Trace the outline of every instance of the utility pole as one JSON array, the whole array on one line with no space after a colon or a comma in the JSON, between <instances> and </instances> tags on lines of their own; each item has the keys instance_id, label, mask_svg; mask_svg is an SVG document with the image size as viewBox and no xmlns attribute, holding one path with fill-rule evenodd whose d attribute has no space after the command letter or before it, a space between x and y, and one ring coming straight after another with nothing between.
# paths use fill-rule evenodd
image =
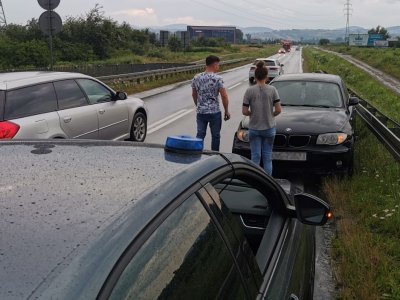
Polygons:
<instances>
[{"instance_id":1,"label":"utility pole","mask_svg":"<svg viewBox=\"0 0 400 300\"><path fill-rule=\"evenodd\" d=\"M346 28L345 37L345 41L348 45L349 42L350 26L349 24L350 22L350 17L352 10L352 4L350 4L350 0L346 0L346 2L344 6L344 8L346 19Z\"/></svg>"},{"instance_id":2,"label":"utility pole","mask_svg":"<svg viewBox=\"0 0 400 300\"><path fill-rule=\"evenodd\" d=\"M6 17L5 19L4 9L2 3L2 1L0 0L0 27L5 26L7 26Z\"/></svg>"}]
</instances>

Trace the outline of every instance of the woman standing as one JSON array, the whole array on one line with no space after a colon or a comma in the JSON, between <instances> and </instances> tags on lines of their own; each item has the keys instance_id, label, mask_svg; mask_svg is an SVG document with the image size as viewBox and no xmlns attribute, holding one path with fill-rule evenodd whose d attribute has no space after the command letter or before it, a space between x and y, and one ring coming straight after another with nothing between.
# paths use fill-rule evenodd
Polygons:
<instances>
[{"instance_id":1,"label":"woman standing","mask_svg":"<svg viewBox=\"0 0 400 300\"><path fill-rule=\"evenodd\" d=\"M251 160L255 163L259 165L262 157L263 161L264 169L268 174L272 175L272 151L276 130L275 116L281 113L280 99L277 91L275 87L266 84L266 80L268 75L268 69L264 65L264 61L259 61L255 73L256 85L248 88L245 93L243 101L242 114L250 117L249 128L249 137L251 152Z\"/></svg>"}]
</instances>

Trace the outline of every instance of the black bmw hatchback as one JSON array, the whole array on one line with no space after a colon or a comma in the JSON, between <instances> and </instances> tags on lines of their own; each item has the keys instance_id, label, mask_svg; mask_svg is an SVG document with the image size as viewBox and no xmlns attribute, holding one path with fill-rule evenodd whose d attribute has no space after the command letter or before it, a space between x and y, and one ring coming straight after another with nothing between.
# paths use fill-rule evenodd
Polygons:
<instances>
[{"instance_id":1,"label":"black bmw hatchback","mask_svg":"<svg viewBox=\"0 0 400 300\"><path fill-rule=\"evenodd\" d=\"M187 152L182 154L153 145L117 142L73 141L0 142L0 155L7 158L1 168L0 199L1 213L0 274L0 299L253 299L312 299L315 248L314 239L315 225L323 225L331 215L328 205L318 198L304 194L295 194L289 182L275 180L245 158L232 154Z\"/></svg>"},{"instance_id":2,"label":"black bmw hatchback","mask_svg":"<svg viewBox=\"0 0 400 300\"><path fill-rule=\"evenodd\" d=\"M290 74L282 75L274 79L270 84L276 87L280 96L282 108L282 113L275 118L277 124L273 152L273 159L274 173L289 172L306 172L314 174L344 174L352 172L353 162L354 134L354 107L360 101L355 97L350 97L344 83L340 77L336 75L313 73L303 73L301 74ZM232 152L250 158L250 149L248 137L248 116L242 120L234 137Z\"/></svg>"}]
</instances>

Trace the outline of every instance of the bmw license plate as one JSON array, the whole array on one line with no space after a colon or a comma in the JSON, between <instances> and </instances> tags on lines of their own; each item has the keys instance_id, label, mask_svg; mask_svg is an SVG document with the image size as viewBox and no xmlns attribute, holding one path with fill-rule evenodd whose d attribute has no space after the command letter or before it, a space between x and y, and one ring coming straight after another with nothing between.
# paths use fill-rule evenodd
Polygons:
<instances>
[{"instance_id":1,"label":"bmw license plate","mask_svg":"<svg viewBox=\"0 0 400 300\"><path fill-rule=\"evenodd\" d=\"M273 152L272 159L273 157L273 160L294 161L306 161L307 159L307 153L305 152Z\"/></svg>"}]
</instances>

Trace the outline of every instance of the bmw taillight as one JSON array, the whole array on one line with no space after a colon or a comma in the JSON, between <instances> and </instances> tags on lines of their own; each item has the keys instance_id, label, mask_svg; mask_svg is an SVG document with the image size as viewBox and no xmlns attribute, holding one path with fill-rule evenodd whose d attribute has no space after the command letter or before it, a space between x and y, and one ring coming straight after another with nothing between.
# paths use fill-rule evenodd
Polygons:
<instances>
[{"instance_id":1,"label":"bmw taillight","mask_svg":"<svg viewBox=\"0 0 400 300\"><path fill-rule=\"evenodd\" d=\"M271 67L270 70L277 70L279 69L275 67Z\"/></svg>"},{"instance_id":2,"label":"bmw taillight","mask_svg":"<svg viewBox=\"0 0 400 300\"><path fill-rule=\"evenodd\" d=\"M3 139L11 139L16 135L20 128L20 126L11 122L5 121L4 122L0 122L0 140Z\"/></svg>"}]
</instances>

